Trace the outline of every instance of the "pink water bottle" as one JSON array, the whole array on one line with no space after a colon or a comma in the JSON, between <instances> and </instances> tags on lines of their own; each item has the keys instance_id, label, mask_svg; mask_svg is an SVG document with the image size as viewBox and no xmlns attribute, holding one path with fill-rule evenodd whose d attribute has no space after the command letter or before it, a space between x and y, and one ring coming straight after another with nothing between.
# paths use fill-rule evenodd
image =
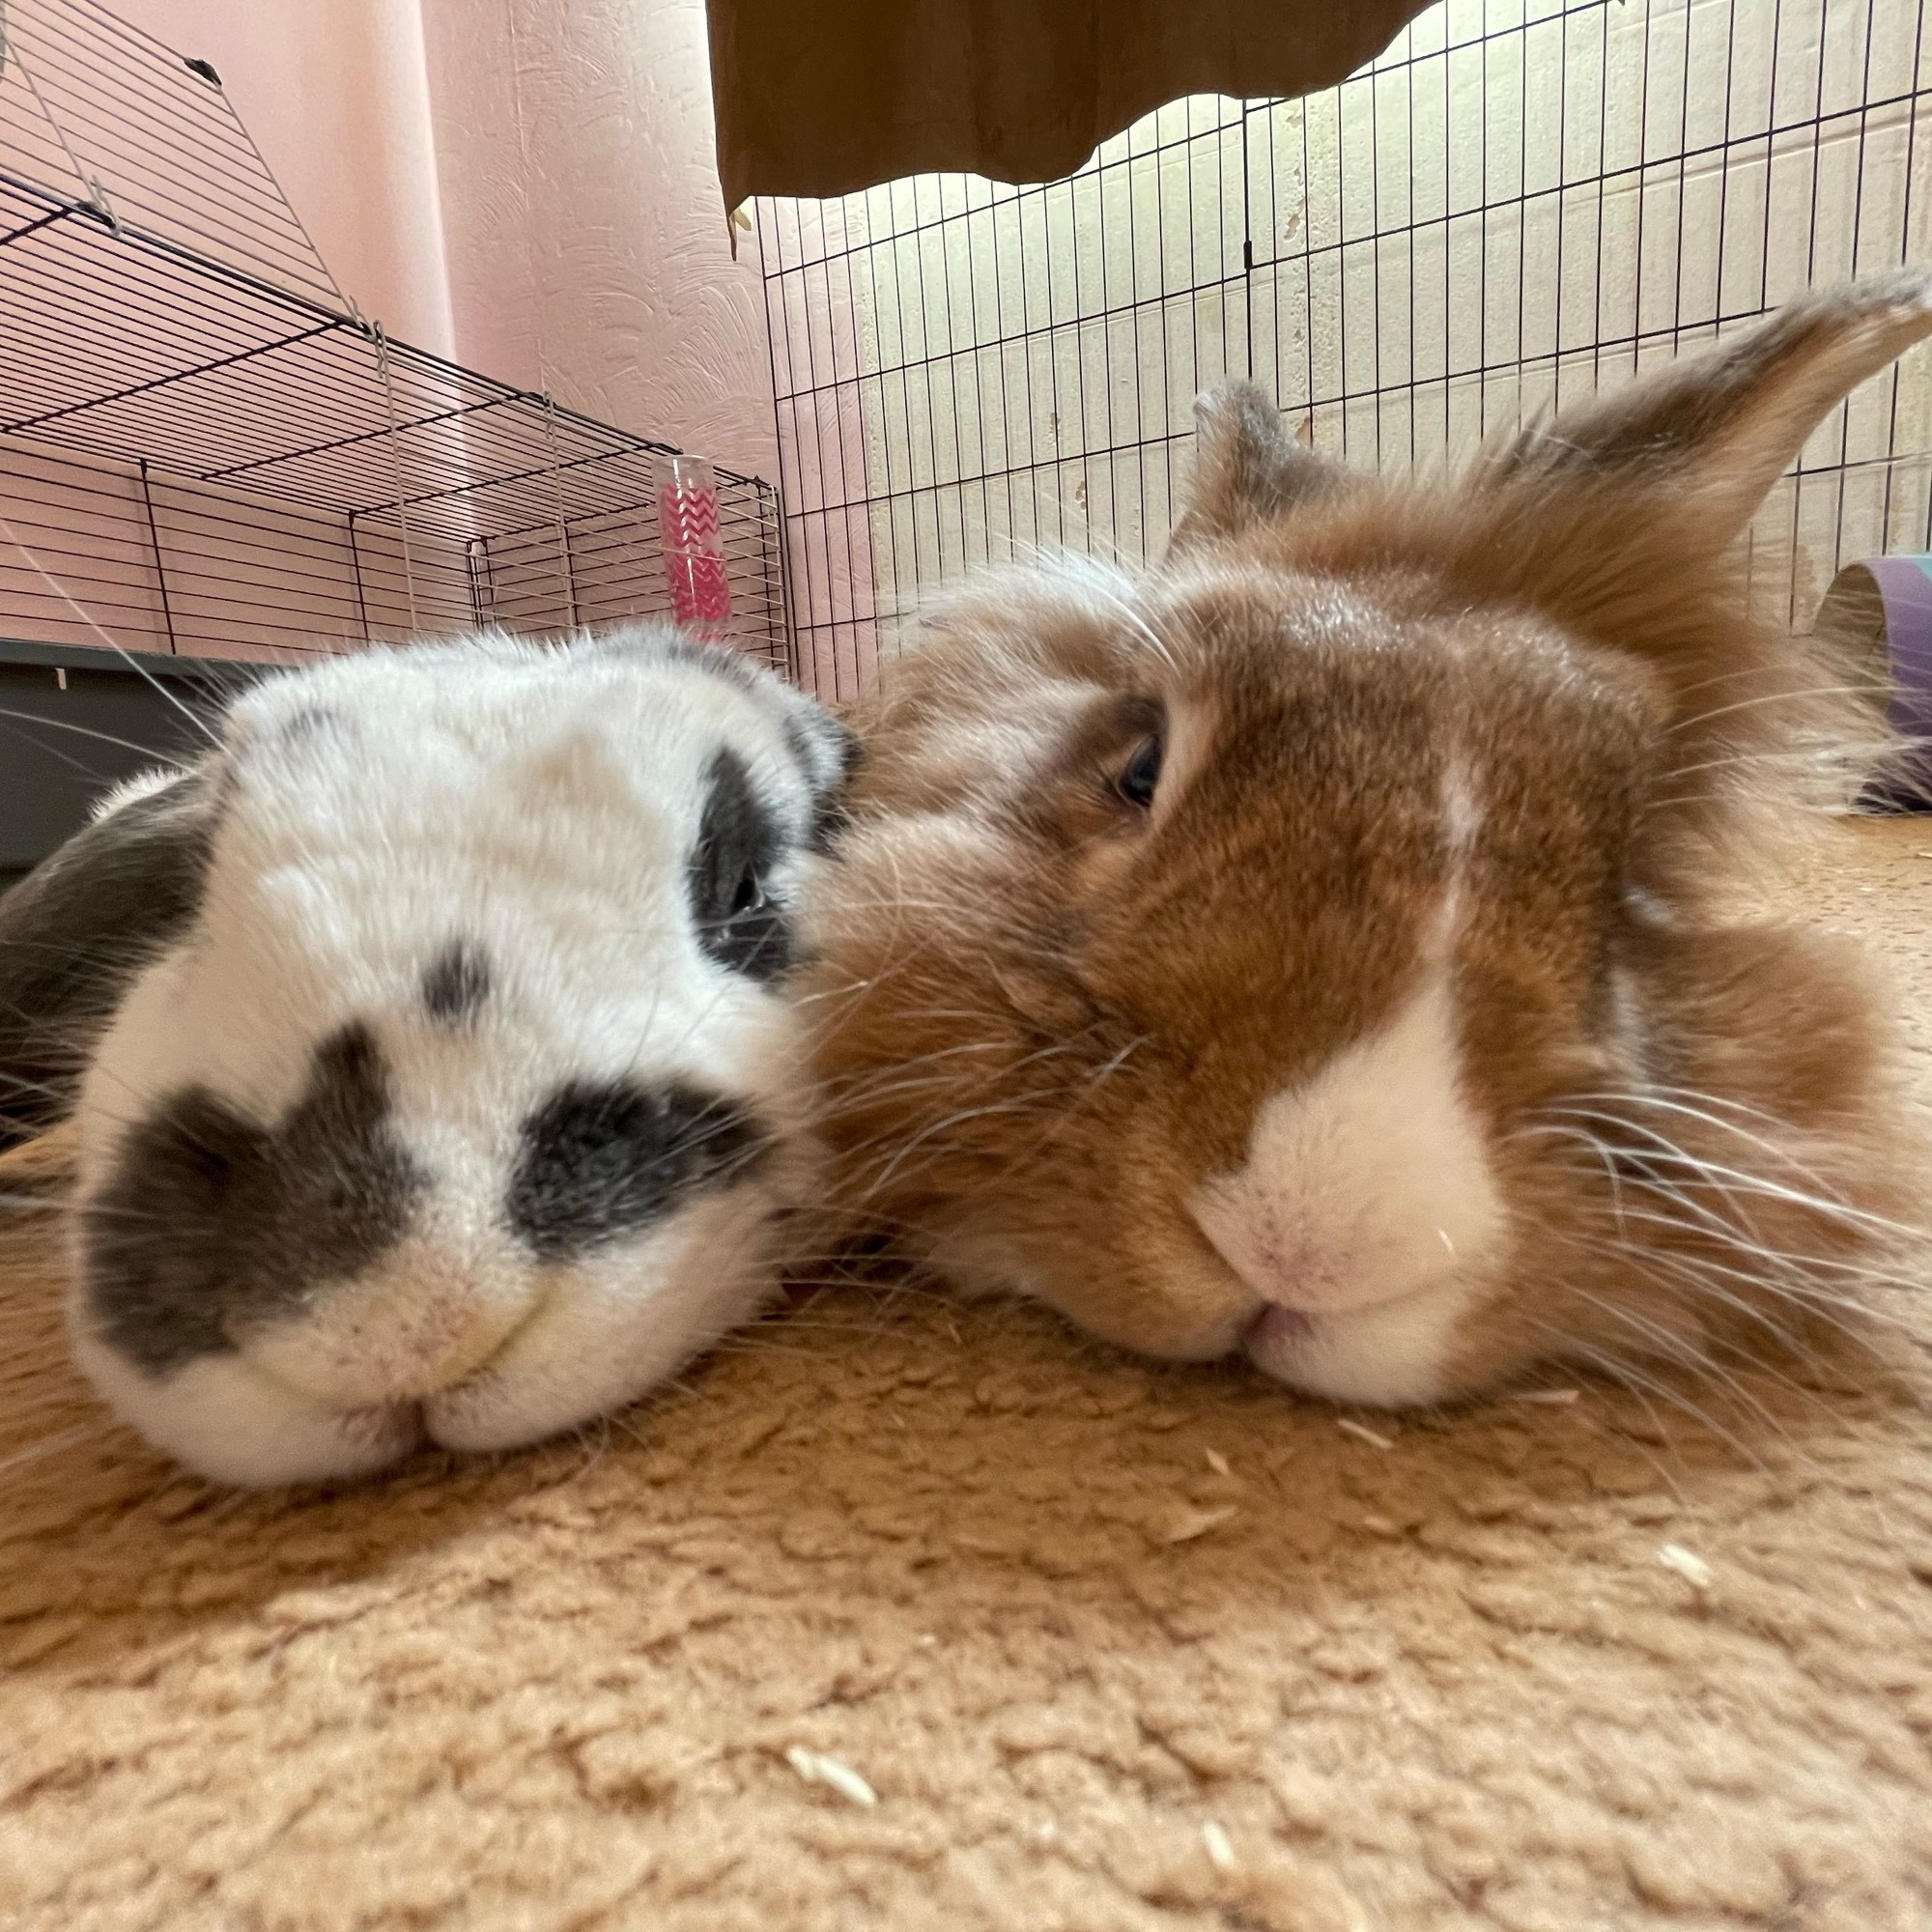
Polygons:
<instances>
[{"instance_id":1,"label":"pink water bottle","mask_svg":"<svg viewBox=\"0 0 1932 1932\"><path fill-rule=\"evenodd\" d=\"M658 504L664 561L674 614L679 621L706 633L718 634L731 617L731 601L721 531L718 491L712 464L706 459L681 454L659 459Z\"/></svg>"}]
</instances>

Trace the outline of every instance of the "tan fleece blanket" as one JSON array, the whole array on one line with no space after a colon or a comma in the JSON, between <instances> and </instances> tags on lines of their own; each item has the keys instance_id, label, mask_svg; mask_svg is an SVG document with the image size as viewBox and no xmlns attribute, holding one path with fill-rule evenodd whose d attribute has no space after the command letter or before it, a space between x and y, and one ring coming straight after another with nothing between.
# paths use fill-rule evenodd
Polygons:
<instances>
[{"instance_id":1,"label":"tan fleece blanket","mask_svg":"<svg viewBox=\"0 0 1932 1932\"><path fill-rule=\"evenodd\" d=\"M176 1473L101 1416L66 1363L58 1336L56 1214L15 1206L1 1222L0 1922L11 1928L1491 1928L1534 1932L1642 1927L1889 1932L1932 1926L1932 1427L1923 1399L1932 1302L1895 1301L1887 1375L1846 1363L1698 1402L1716 1422L1551 1373L1542 1400L1394 1420L1301 1404L1242 1372L1164 1370L1107 1353L1032 1311L825 1290L721 1353L672 1394L576 1439L494 1462L423 1461L393 1479L331 1492L239 1497ZM1866 931L1909 987L1916 1037L1932 1041L1932 823L1860 825L1829 852L1811 892L1821 918ZM16 1202L59 1167L45 1149L1 1172Z\"/></svg>"}]
</instances>

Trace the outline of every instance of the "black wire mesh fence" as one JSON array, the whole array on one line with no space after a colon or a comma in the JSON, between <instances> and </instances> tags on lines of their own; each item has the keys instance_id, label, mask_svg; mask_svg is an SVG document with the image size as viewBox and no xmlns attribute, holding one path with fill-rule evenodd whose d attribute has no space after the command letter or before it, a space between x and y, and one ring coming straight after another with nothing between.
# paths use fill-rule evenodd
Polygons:
<instances>
[{"instance_id":1,"label":"black wire mesh fence","mask_svg":"<svg viewBox=\"0 0 1932 1932\"><path fill-rule=\"evenodd\" d=\"M325 651L493 624L539 635L672 609L657 510L660 470L673 445L633 435L390 339L343 297L206 64L185 58L89 0L0 0L0 638L223 657ZM719 514L732 606L728 638L789 669L776 489L769 482L718 469Z\"/></svg>"},{"instance_id":2,"label":"black wire mesh fence","mask_svg":"<svg viewBox=\"0 0 1932 1932\"><path fill-rule=\"evenodd\" d=\"M1141 557L1159 549L1184 487L1194 393L1225 372L1258 380L1315 445L1365 466L1435 465L1501 427L1745 325L1804 288L1925 256L1932 203L1921 127L1930 81L1921 0L1447 0L1342 87L1293 103L1192 99L1141 121L1067 181L1019 190L959 176L918 178L835 202L759 204L795 633L804 681L839 696L863 687L918 594L981 560L1064 545ZM1917 358L1861 390L1816 434L1752 530L1752 593L1804 625L1839 563L1885 550L1932 548L1932 369Z\"/></svg>"}]
</instances>

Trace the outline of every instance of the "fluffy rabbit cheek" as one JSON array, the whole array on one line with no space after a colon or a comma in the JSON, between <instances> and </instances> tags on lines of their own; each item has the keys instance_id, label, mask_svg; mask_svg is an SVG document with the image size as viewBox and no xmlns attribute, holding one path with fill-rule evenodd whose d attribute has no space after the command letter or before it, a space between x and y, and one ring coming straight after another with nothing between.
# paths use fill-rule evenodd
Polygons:
<instances>
[{"instance_id":1,"label":"fluffy rabbit cheek","mask_svg":"<svg viewBox=\"0 0 1932 1932\"><path fill-rule=\"evenodd\" d=\"M1201 1186L1189 1205L1195 1221L1231 1269L1264 1304L1247 1332L1247 1351L1263 1369L1300 1388L1335 1399L1391 1405L1430 1400L1439 1393L1460 1320L1496 1272L1506 1246L1505 1211L1480 1122L1462 1093L1453 999L1444 976L1437 973L1378 1036L1346 1048L1311 1080L1274 1095L1257 1117L1244 1165Z\"/></svg>"},{"instance_id":2,"label":"fluffy rabbit cheek","mask_svg":"<svg viewBox=\"0 0 1932 1932\"><path fill-rule=\"evenodd\" d=\"M348 1411L304 1397L238 1355L203 1356L161 1378L148 1378L78 1322L71 1333L75 1357L100 1394L128 1424L186 1465L219 1482L267 1487L327 1477L351 1477L379 1470L409 1453L421 1440L419 1415L412 1405L387 1405Z\"/></svg>"}]
</instances>

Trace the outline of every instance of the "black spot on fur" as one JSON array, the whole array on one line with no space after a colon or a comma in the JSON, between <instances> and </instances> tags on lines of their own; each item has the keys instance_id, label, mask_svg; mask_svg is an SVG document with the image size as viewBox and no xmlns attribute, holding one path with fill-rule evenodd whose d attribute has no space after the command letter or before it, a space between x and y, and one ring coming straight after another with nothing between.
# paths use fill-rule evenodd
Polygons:
<instances>
[{"instance_id":1,"label":"black spot on fur","mask_svg":"<svg viewBox=\"0 0 1932 1932\"><path fill-rule=\"evenodd\" d=\"M770 876L786 846L781 824L757 796L744 759L727 748L715 753L706 776L707 794L698 838L687 866L688 893L700 944L715 960L730 969L761 981L777 977L791 961L791 944L784 907L770 896Z\"/></svg>"},{"instance_id":2,"label":"black spot on fur","mask_svg":"<svg viewBox=\"0 0 1932 1932\"><path fill-rule=\"evenodd\" d=\"M131 801L77 834L0 899L0 1150L14 1144L63 1118L71 1107L86 1050L106 1022L124 987L196 918L219 813L214 782L199 769L156 792Z\"/></svg>"},{"instance_id":3,"label":"black spot on fur","mask_svg":"<svg viewBox=\"0 0 1932 1932\"><path fill-rule=\"evenodd\" d=\"M677 1084L654 1093L627 1084L574 1083L560 1089L522 1124L520 1153L505 1206L510 1226L540 1259L555 1263L648 1227L706 1184L732 1181L751 1172L769 1151L769 1137L747 1113L728 1100Z\"/></svg>"},{"instance_id":4,"label":"black spot on fur","mask_svg":"<svg viewBox=\"0 0 1932 1932\"><path fill-rule=\"evenodd\" d=\"M80 1228L88 1306L105 1341L145 1371L159 1375L199 1356L231 1350L238 1329L301 1309L327 1284L354 1277L402 1237L426 1182L389 1125L386 1067L368 1028L352 1024L316 1048L306 1089L278 1127L265 1128L198 1085L176 1094L127 1137L110 1182L83 1211Z\"/></svg>"},{"instance_id":5,"label":"black spot on fur","mask_svg":"<svg viewBox=\"0 0 1932 1932\"><path fill-rule=\"evenodd\" d=\"M425 970L421 984L422 1001L431 1017L446 1026L459 1026L473 1018L490 995L492 978L487 957L475 945L460 938L452 941Z\"/></svg>"}]
</instances>

